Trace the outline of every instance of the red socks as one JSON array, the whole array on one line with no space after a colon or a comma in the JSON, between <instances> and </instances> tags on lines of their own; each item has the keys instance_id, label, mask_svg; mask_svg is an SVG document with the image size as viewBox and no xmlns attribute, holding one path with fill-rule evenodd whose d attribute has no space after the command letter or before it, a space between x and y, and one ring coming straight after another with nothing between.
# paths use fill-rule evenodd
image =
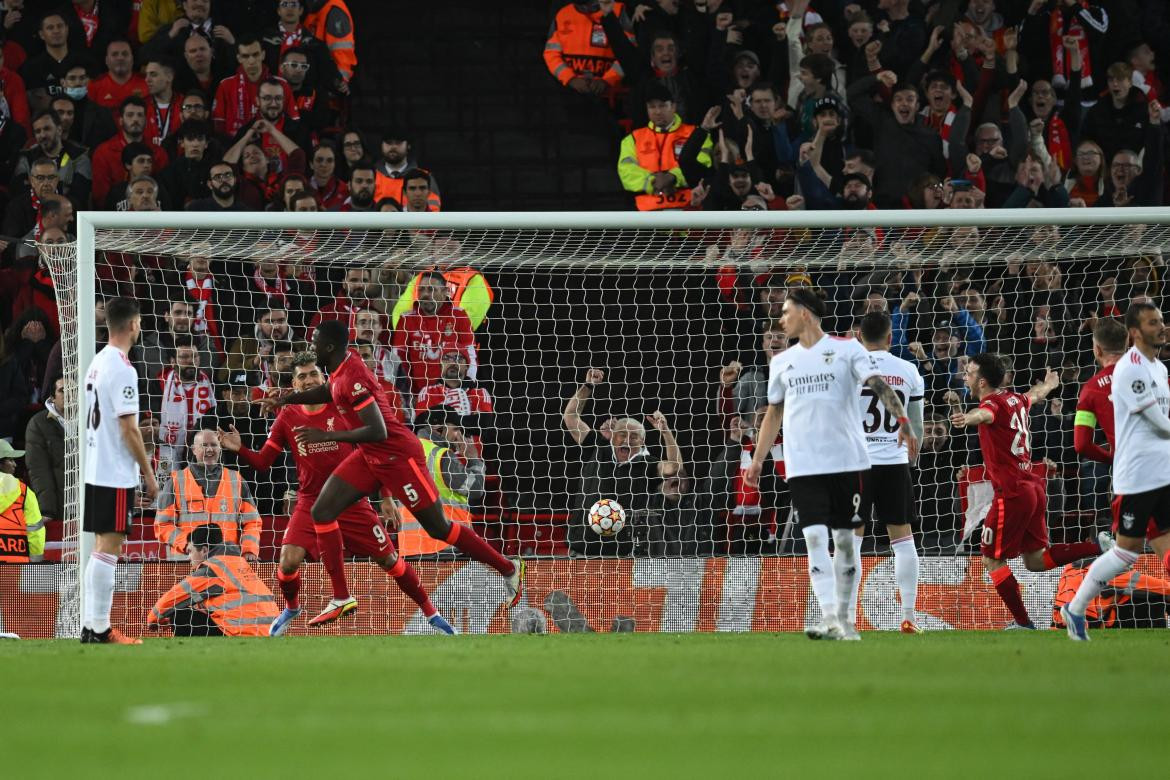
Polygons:
<instances>
[{"instance_id":1,"label":"red socks","mask_svg":"<svg viewBox=\"0 0 1170 780\"><path fill-rule=\"evenodd\" d=\"M1018 625L1031 625L1032 621L1023 603L1019 585L1009 567L1005 565L991 572L990 577L998 594L1007 607Z\"/></svg>"},{"instance_id":2,"label":"red socks","mask_svg":"<svg viewBox=\"0 0 1170 780\"><path fill-rule=\"evenodd\" d=\"M343 540L337 521L325 525L318 524L314 526L317 537L321 560L330 578L334 599L341 600L349 598L349 593L344 570L343 551Z\"/></svg>"},{"instance_id":3,"label":"red socks","mask_svg":"<svg viewBox=\"0 0 1170 780\"><path fill-rule=\"evenodd\" d=\"M425 617L429 618L437 613L437 609L433 606L414 569L410 566L400 557L391 569L387 570L387 575L393 578L400 590L404 593L421 608Z\"/></svg>"},{"instance_id":4,"label":"red socks","mask_svg":"<svg viewBox=\"0 0 1170 780\"><path fill-rule=\"evenodd\" d=\"M513 564L485 541L471 527L452 522L450 531L445 541L473 559L494 569L503 576L508 577L515 573L515 568Z\"/></svg>"},{"instance_id":5,"label":"red socks","mask_svg":"<svg viewBox=\"0 0 1170 780\"><path fill-rule=\"evenodd\" d=\"M1099 555L1101 551L1099 544L1094 541L1069 544L1058 544L1050 545L1045 551L1043 557L1046 569L1050 570L1083 558Z\"/></svg>"},{"instance_id":6,"label":"red socks","mask_svg":"<svg viewBox=\"0 0 1170 780\"><path fill-rule=\"evenodd\" d=\"M1170 551L1167 551L1166 555L1163 557L1162 561L1164 569L1167 575L1170 576Z\"/></svg>"},{"instance_id":7,"label":"red socks","mask_svg":"<svg viewBox=\"0 0 1170 780\"><path fill-rule=\"evenodd\" d=\"M290 609L299 609L299 592L301 584L301 578L300 571L298 570L288 575L278 568L277 573L277 578L279 586L287 607Z\"/></svg>"}]
</instances>

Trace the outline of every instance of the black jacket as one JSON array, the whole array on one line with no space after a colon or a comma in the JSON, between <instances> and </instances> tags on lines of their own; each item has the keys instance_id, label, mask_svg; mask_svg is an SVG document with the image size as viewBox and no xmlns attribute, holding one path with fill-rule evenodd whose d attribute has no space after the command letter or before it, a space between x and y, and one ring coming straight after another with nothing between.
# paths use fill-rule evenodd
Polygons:
<instances>
[{"instance_id":1,"label":"black jacket","mask_svg":"<svg viewBox=\"0 0 1170 780\"><path fill-rule=\"evenodd\" d=\"M877 105L871 97L877 81L875 76L866 76L850 86L848 92L849 105L855 117L868 122L873 129L874 151L877 162L874 186L875 200L880 208L899 208L903 196L907 194L913 181L924 173L933 173L941 179L946 177L946 164L943 154L941 138L935 130L921 125L916 121L909 125L900 125L886 107Z\"/></svg>"},{"instance_id":2,"label":"black jacket","mask_svg":"<svg viewBox=\"0 0 1170 780\"><path fill-rule=\"evenodd\" d=\"M1145 130L1148 123L1148 105L1144 96L1138 88L1132 87L1124 107L1116 109L1109 97L1102 98L1085 114L1081 130L1081 139L1091 139L1100 145L1105 155L1104 164L1108 166L1117 151L1124 149L1139 153L1145 144Z\"/></svg>"}]
</instances>

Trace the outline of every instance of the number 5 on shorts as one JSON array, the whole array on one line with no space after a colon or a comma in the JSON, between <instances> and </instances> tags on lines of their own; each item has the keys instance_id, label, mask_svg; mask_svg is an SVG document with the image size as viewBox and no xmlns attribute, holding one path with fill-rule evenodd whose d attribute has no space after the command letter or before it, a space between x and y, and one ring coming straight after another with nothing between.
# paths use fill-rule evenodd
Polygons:
<instances>
[{"instance_id":1,"label":"number 5 on shorts","mask_svg":"<svg viewBox=\"0 0 1170 780\"><path fill-rule=\"evenodd\" d=\"M417 503L419 499L419 495L412 483L405 483L402 488L404 493L412 505Z\"/></svg>"}]
</instances>

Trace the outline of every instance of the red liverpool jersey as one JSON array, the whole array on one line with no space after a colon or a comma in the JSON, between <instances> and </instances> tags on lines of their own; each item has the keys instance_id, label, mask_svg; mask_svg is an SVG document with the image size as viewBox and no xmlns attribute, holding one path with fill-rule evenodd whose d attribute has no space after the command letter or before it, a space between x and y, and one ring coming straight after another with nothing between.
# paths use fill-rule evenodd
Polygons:
<instances>
[{"instance_id":1,"label":"red liverpool jersey","mask_svg":"<svg viewBox=\"0 0 1170 780\"><path fill-rule=\"evenodd\" d=\"M416 403L416 412L420 413L439 406L447 406L460 415L491 413L493 409L492 399L486 389L477 386L450 388L440 383L425 386L419 393Z\"/></svg>"},{"instance_id":2,"label":"red liverpool jersey","mask_svg":"<svg viewBox=\"0 0 1170 780\"><path fill-rule=\"evenodd\" d=\"M358 412L370 404L376 404L384 419L387 431L387 438L381 441L363 443L356 445L368 462L375 463L384 463L394 460L399 451L397 443L404 439L415 439L414 435L395 415L385 393L377 380L356 351L351 349L338 367L329 377L329 387L332 399L345 424L344 429L356 429L364 426Z\"/></svg>"},{"instance_id":3,"label":"red liverpool jersey","mask_svg":"<svg viewBox=\"0 0 1170 780\"><path fill-rule=\"evenodd\" d=\"M469 376L474 377L476 367L473 330L469 319L462 309L448 303L441 306L436 315L423 315L417 307L402 315L392 337L392 345L400 357L409 367L412 394L416 394L427 385L439 381L441 377L441 358L447 351L458 351L467 357L469 364Z\"/></svg>"},{"instance_id":4,"label":"red liverpool jersey","mask_svg":"<svg viewBox=\"0 0 1170 780\"><path fill-rule=\"evenodd\" d=\"M982 399L979 406L993 415L992 423L978 426L979 441L986 471L997 493L1010 495L1016 493L1020 483L1040 481L1031 468L1031 440L1029 422L1030 399L1025 395L1006 390L1000 390Z\"/></svg>"},{"instance_id":5,"label":"red liverpool jersey","mask_svg":"<svg viewBox=\"0 0 1170 780\"><path fill-rule=\"evenodd\" d=\"M1102 429L1109 445L1110 452L1115 451L1115 425L1112 398L1112 378L1115 364L1102 369L1083 385L1076 408L1078 420L1083 419L1081 413L1085 412L1094 417L1097 425Z\"/></svg>"},{"instance_id":6,"label":"red liverpool jersey","mask_svg":"<svg viewBox=\"0 0 1170 780\"><path fill-rule=\"evenodd\" d=\"M309 427L330 431L348 429L347 425L334 404L327 404L315 412L310 412L302 405L289 405L282 407L275 420L263 449L275 448L274 456L287 449L292 453L297 468L298 492L299 499L315 498L320 492L331 473L353 451L354 445L340 442L317 442L302 446L296 441L295 433L298 428Z\"/></svg>"}]
</instances>

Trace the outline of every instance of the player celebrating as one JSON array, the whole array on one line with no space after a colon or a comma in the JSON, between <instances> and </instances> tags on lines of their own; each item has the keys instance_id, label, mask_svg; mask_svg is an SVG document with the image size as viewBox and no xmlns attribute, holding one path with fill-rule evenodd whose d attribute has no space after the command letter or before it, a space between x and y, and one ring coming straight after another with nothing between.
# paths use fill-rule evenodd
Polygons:
<instances>
[{"instance_id":1,"label":"player celebrating","mask_svg":"<svg viewBox=\"0 0 1170 780\"><path fill-rule=\"evenodd\" d=\"M1046 493L1043 479L1032 471L1030 446L1029 411L1034 403L1047 397L1060 383L1057 373L1049 369L1044 380L1023 394L1006 389L1004 363L998 355L982 352L970 359L966 369L965 385L980 406L968 412L956 411L950 416L954 427L979 426L978 435L985 468L994 490L994 500L983 523L981 545L984 565L998 593L1015 620L1008 629L1036 629L1023 603L1019 585L1007 564L1008 560L1021 556L1029 571L1045 571L1102 551L1098 542L1049 545L1046 521Z\"/></svg>"},{"instance_id":2,"label":"player celebrating","mask_svg":"<svg viewBox=\"0 0 1170 780\"><path fill-rule=\"evenodd\" d=\"M906 444L910 458L917 455L917 439L909 429L903 403L881 376L876 359L855 340L827 336L819 325L826 312L825 302L808 287L791 290L782 308L782 330L798 343L772 358L769 369L768 403L752 462L744 477L750 487L758 486L763 463L783 423L785 438L785 466L793 505L807 543L810 582L824 617L822 624L805 629L811 639L861 639L849 619L848 605L860 574L853 529L862 523L859 513L864 485L870 468L856 396L860 385L866 385L898 421L897 442ZM829 554L829 528L837 551L832 561Z\"/></svg>"},{"instance_id":3,"label":"player celebrating","mask_svg":"<svg viewBox=\"0 0 1170 780\"><path fill-rule=\"evenodd\" d=\"M443 540L475 560L497 570L505 580L508 609L515 605L521 597L525 567L523 559L507 559L490 546L469 526L448 521L426 465L422 447L412 432L392 415L386 396L359 355L348 348L348 327L340 321L323 321L315 330L312 342L320 365L329 372L328 384L287 395L264 398L261 403L270 408L290 404L319 404L333 402L348 429L331 431L307 426L293 432L298 448L326 442L352 443L358 445L328 478L310 510L324 558L328 554L340 570L341 564L341 536L336 520L343 510L382 486L404 504L432 538ZM319 619L334 611L340 614L354 608L333 598Z\"/></svg>"},{"instance_id":4,"label":"player celebrating","mask_svg":"<svg viewBox=\"0 0 1170 780\"><path fill-rule=\"evenodd\" d=\"M1112 396L1112 378L1116 364L1125 351L1128 337L1124 326L1114 318L1102 318L1095 322L1092 339L1094 359L1102 368L1083 385L1078 400L1074 422L1074 446L1077 453L1085 458L1107 464L1112 462L1115 449L1115 429ZM1099 424L1107 442L1107 448L1102 447L1093 441L1095 430Z\"/></svg>"},{"instance_id":5,"label":"player celebrating","mask_svg":"<svg viewBox=\"0 0 1170 780\"><path fill-rule=\"evenodd\" d=\"M158 490L138 425L139 404L138 375L126 355L140 337L141 323L137 302L129 299L117 298L106 302L105 317L110 341L93 359L85 374L86 416L86 452L83 530L95 533L95 546L84 572L86 597L80 638L82 643L141 644L140 640L127 637L110 625L116 566L124 542L130 531L131 514L141 473L146 496L153 500Z\"/></svg>"},{"instance_id":6,"label":"player celebrating","mask_svg":"<svg viewBox=\"0 0 1170 780\"><path fill-rule=\"evenodd\" d=\"M299 614L300 567L308 551L317 551L315 527L309 511L329 476L354 449L352 445L334 441L304 446L293 446L296 430L324 419L326 429L334 429L340 416L334 404L325 404L282 407L263 446L257 453L242 445L241 436L232 425L230 432L218 431L223 449L237 452L243 461L256 470L269 470L282 450L291 449L296 464L298 489L296 508L284 535L277 578L287 606L270 626L269 636L281 636ZM421 609L431 626L449 635L456 632L433 606L416 573L397 553L367 498L363 497L338 516L337 521L346 548L351 554L372 558ZM321 387L324 380L312 353L299 353L293 360L292 385L297 393ZM333 601L353 606L340 612L328 609L308 622L310 626L318 626L356 610L356 602L347 591L346 579L329 570L333 592Z\"/></svg>"},{"instance_id":7,"label":"player celebrating","mask_svg":"<svg viewBox=\"0 0 1170 780\"><path fill-rule=\"evenodd\" d=\"M1112 399L1117 435L1113 474L1113 484L1118 525L1117 543L1093 562L1072 601L1060 610L1070 637L1075 640L1088 641L1085 608L1112 579L1127 571L1136 563L1147 536L1166 569L1170 573L1170 417L1170 391L1167 368L1157 356L1167 342L1162 312L1151 303L1131 303L1125 314L1125 326L1134 344L1118 362L1113 372Z\"/></svg>"},{"instance_id":8,"label":"player celebrating","mask_svg":"<svg viewBox=\"0 0 1170 780\"><path fill-rule=\"evenodd\" d=\"M871 471L863 490L860 517L867 522L871 516L886 526L894 556L894 571L903 613L900 629L902 633L915 634L923 632L916 622L915 609L918 589L919 561L911 525L916 516L909 452L897 437L902 425L883 404L872 389L866 387L861 390L860 409ZM924 381L915 365L888 352L892 340L891 319L883 312L869 312L860 322L860 341L875 362L882 378L892 389L907 410L910 426L916 438L920 438L923 431ZM854 537L856 553L859 559L865 526L859 526ZM857 592L855 588L849 606L849 622L854 623L857 604Z\"/></svg>"}]
</instances>

